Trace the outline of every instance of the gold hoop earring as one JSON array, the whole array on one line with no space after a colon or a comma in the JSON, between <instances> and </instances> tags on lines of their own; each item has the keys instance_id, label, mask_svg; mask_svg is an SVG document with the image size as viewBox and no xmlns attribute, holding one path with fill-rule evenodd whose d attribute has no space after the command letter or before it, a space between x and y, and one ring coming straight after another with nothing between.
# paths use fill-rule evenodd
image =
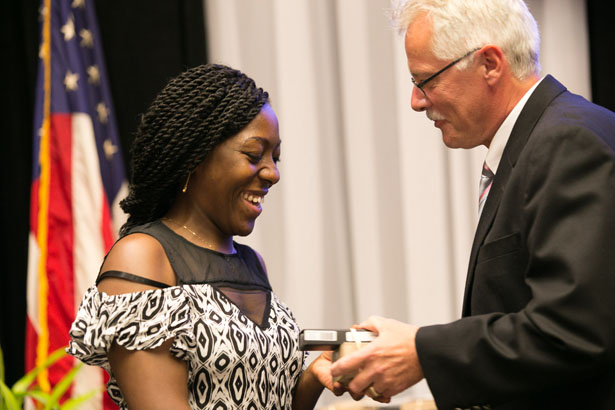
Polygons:
<instances>
[{"instance_id":1,"label":"gold hoop earring","mask_svg":"<svg viewBox=\"0 0 615 410\"><path fill-rule=\"evenodd\" d=\"M191 173L190 173L187 178L185 183L181 191L183 192L181 193L185 193L187 191L188 185L190 179Z\"/></svg>"}]
</instances>

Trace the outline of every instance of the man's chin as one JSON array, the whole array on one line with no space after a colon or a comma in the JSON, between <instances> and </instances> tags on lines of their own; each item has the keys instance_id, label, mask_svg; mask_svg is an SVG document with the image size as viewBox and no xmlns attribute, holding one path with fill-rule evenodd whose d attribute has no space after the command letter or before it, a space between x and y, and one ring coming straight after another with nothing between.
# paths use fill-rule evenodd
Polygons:
<instances>
[{"instance_id":1,"label":"man's chin","mask_svg":"<svg viewBox=\"0 0 615 410\"><path fill-rule=\"evenodd\" d=\"M455 138L449 139L443 137L443 141L445 145L449 148L454 149L472 149L478 146L480 145L478 144L473 144L469 143L466 141Z\"/></svg>"},{"instance_id":2,"label":"man's chin","mask_svg":"<svg viewBox=\"0 0 615 410\"><path fill-rule=\"evenodd\" d=\"M462 148L462 147L458 138L453 137L444 133L442 133L442 139L444 144L449 148Z\"/></svg>"}]
</instances>

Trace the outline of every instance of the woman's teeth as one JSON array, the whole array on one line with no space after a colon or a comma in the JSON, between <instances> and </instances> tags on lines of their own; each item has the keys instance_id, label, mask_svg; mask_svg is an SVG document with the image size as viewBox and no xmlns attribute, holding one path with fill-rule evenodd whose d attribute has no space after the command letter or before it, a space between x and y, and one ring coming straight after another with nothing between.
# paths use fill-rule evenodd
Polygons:
<instances>
[{"instance_id":1,"label":"woman's teeth","mask_svg":"<svg viewBox=\"0 0 615 410\"><path fill-rule=\"evenodd\" d=\"M261 196L254 195L250 194L244 194L243 197L245 199L248 201L253 203L254 204L260 204L264 202L264 198Z\"/></svg>"}]
</instances>

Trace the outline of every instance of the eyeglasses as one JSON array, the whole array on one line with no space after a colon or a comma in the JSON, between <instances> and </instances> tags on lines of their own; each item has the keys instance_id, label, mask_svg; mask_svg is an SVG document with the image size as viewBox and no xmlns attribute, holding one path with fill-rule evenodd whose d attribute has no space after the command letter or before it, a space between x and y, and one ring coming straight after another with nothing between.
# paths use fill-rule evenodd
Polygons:
<instances>
[{"instance_id":1,"label":"eyeglasses","mask_svg":"<svg viewBox=\"0 0 615 410\"><path fill-rule=\"evenodd\" d=\"M426 84L465 58L469 56L481 48L477 48L470 51L464 55L457 59L453 61L438 71L422 81L418 82L412 77L411 78L412 83L422 92L423 96L427 97L425 90L423 88Z\"/></svg>"}]
</instances>

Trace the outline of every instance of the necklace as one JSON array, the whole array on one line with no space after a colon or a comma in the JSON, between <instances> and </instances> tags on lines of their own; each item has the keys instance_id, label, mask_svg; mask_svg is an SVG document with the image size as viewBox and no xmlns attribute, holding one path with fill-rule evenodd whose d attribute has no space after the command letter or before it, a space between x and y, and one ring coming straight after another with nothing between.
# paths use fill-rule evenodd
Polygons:
<instances>
[{"instance_id":1,"label":"necklace","mask_svg":"<svg viewBox=\"0 0 615 410\"><path fill-rule=\"evenodd\" d=\"M170 222L179 227L181 227L204 243L205 243L205 247L211 249L215 249L211 243L210 243L201 236L189 228L184 224L181 224L173 219L172 219L168 217L164 217L160 220L165 220Z\"/></svg>"}]
</instances>

